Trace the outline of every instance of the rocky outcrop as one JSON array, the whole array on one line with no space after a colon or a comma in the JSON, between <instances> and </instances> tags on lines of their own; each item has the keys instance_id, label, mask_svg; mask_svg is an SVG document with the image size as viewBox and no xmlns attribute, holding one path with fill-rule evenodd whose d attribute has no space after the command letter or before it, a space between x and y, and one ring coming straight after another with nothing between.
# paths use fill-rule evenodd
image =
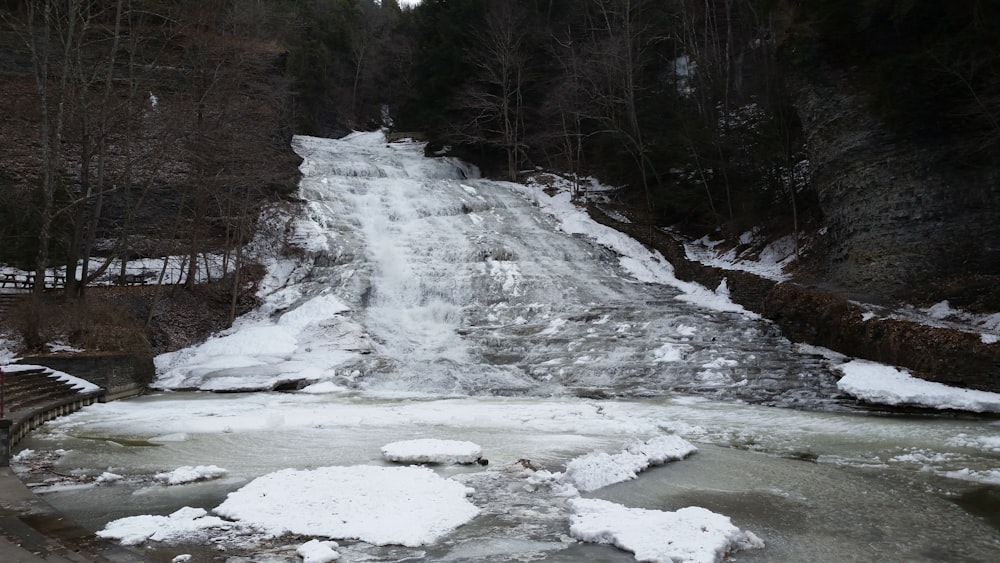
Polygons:
<instances>
[{"instance_id":1,"label":"rocky outcrop","mask_svg":"<svg viewBox=\"0 0 1000 563\"><path fill-rule=\"evenodd\" d=\"M892 131L874 113L857 71L812 66L796 73L791 85L804 133L811 165L812 185L818 196L826 224L820 268L828 285L873 298L912 297L920 288L971 275L1000 275L1000 221L996 220L1000 202L1000 170L995 163L974 162L972 154L951 150L963 139L905 137Z\"/></svg>"}]
</instances>

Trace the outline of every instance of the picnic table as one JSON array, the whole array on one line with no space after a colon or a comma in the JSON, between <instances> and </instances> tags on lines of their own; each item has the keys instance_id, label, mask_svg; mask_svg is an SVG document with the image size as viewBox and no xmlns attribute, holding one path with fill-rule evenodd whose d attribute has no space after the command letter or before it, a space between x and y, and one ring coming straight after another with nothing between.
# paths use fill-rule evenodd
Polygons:
<instances>
[{"instance_id":1,"label":"picnic table","mask_svg":"<svg viewBox=\"0 0 1000 563\"><path fill-rule=\"evenodd\" d=\"M30 271L29 273L3 273L0 282L0 287L6 288L8 286L19 289L34 289L36 274ZM44 278L45 287L54 289L65 286L65 276L60 274L47 275Z\"/></svg>"},{"instance_id":2,"label":"picnic table","mask_svg":"<svg viewBox=\"0 0 1000 563\"><path fill-rule=\"evenodd\" d=\"M148 281L147 277L142 274L125 274L118 277L118 281L120 285L146 285Z\"/></svg>"}]
</instances>

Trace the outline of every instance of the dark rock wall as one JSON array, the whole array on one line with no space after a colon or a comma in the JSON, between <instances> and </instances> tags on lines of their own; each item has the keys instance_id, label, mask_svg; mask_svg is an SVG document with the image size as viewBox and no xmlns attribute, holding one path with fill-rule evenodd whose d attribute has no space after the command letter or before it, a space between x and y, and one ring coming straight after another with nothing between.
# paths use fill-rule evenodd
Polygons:
<instances>
[{"instance_id":1,"label":"dark rock wall","mask_svg":"<svg viewBox=\"0 0 1000 563\"><path fill-rule=\"evenodd\" d=\"M996 163L982 162L982 156L952 149L962 138L903 139L889 129L871 112L869 100L850 70L812 69L791 81L811 160L812 184L817 193L827 228L823 242L822 267L829 285L875 297L906 297L914 286L972 274L1000 275L1000 174Z\"/></svg>"},{"instance_id":2,"label":"dark rock wall","mask_svg":"<svg viewBox=\"0 0 1000 563\"><path fill-rule=\"evenodd\" d=\"M589 212L595 220L628 234L661 252L672 265L677 278L714 288L725 279L733 301L773 321L790 340L824 347L849 356L907 368L914 376L956 386L1000 393L1000 343L985 344L978 334L934 327L900 319L868 317L862 307L836 293L791 282L776 282L747 272L722 269L687 260L683 246L669 234L634 224L620 223L594 206Z\"/></svg>"}]
</instances>

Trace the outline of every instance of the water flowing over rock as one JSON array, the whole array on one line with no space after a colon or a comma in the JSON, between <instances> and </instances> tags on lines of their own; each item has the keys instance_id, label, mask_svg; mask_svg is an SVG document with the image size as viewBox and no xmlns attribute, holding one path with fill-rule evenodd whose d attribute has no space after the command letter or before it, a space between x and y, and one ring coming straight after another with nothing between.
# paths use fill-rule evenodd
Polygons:
<instances>
[{"instance_id":1,"label":"water flowing over rock","mask_svg":"<svg viewBox=\"0 0 1000 563\"><path fill-rule=\"evenodd\" d=\"M472 394L576 394L584 396L647 396L679 391L738 397L774 404L794 404L806 396L836 397L835 379L820 359L803 356L767 322L740 311L714 311L691 303L663 263L670 284L637 279L617 253L595 243L583 228L564 226L542 209L550 195L512 184L476 178L477 171L455 159L424 159L419 143L386 144L381 134L357 134L341 140L297 137L294 147L304 159L301 192L314 227L299 221L297 230L323 240L308 242L309 249L321 249L305 282L301 302L320 292L331 292L351 310L343 315L364 329L372 344L371 352L336 370L335 380L344 386L370 389Z\"/></svg>"}]
</instances>

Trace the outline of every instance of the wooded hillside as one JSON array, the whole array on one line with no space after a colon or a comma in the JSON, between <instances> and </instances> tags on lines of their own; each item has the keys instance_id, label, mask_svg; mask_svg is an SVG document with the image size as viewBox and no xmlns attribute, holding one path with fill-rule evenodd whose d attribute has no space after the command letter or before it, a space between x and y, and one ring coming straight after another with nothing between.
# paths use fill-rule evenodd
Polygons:
<instances>
[{"instance_id":1,"label":"wooded hillside","mask_svg":"<svg viewBox=\"0 0 1000 563\"><path fill-rule=\"evenodd\" d=\"M24 0L4 3L2 145L11 156L0 165L0 260L39 268L58 262L72 265L99 246L109 257L187 251L193 281L199 252L212 247L234 254L253 230L260 203L291 192L297 171L287 143L293 133L335 136L353 129L385 128L426 134L432 151L445 146L496 176L512 178L535 168L596 177L623 188L621 205L640 223L733 240L755 226L773 234L830 232L812 241L812 258L800 261L816 279L870 294L900 296L915 285L942 288L956 280L1000 276L1000 236L996 164L1000 126L1000 5L982 0L945 3L929 0L429 0L405 9L394 0ZM901 264L923 261L922 272Z\"/></svg>"}]
</instances>

